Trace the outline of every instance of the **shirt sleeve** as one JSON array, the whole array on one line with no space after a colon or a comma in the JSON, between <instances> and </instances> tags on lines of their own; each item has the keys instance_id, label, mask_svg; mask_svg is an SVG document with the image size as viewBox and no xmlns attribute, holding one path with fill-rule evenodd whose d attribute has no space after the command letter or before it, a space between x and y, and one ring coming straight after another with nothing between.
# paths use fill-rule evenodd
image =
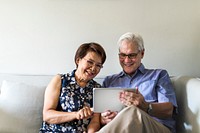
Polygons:
<instances>
[{"instance_id":1,"label":"shirt sleeve","mask_svg":"<svg viewBox=\"0 0 200 133\"><path fill-rule=\"evenodd\" d=\"M166 70L162 70L159 75L156 88L158 96L158 102L171 102L176 108L177 106L177 105L175 93L174 89L172 85L172 83L168 74Z\"/></svg>"}]
</instances>

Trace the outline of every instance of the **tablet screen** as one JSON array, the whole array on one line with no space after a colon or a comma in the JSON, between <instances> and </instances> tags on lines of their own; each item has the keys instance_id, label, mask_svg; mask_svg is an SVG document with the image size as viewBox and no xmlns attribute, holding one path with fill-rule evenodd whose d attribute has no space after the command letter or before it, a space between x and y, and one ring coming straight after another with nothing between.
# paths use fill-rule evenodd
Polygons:
<instances>
[{"instance_id":1,"label":"tablet screen","mask_svg":"<svg viewBox=\"0 0 200 133\"><path fill-rule=\"evenodd\" d=\"M134 91L135 93L136 89L134 88L94 88L93 91L93 106L94 112L99 112L97 113L105 112L107 110L115 111L119 111L123 109L124 107L124 105L120 102L119 97L119 92L124 91L122 90Z\"/></svg>"}]
</instances>

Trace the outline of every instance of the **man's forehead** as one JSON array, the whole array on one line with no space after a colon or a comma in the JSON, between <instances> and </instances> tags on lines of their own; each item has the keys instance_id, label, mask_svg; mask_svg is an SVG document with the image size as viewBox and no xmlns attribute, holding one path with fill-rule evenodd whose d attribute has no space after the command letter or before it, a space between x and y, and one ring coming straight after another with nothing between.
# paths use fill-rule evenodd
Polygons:
<instances>
[{"instance_id":1,"label":"man's forehead","mask_svg":"<svg viewBox=\"0 0 200 133\"><path fill-rule=\"evenodd\" d=\"M122 52L134 53L138 51L138 48L136 44L131 42L129 43L122 43L120 47L119 46L119 51L121 52L124 51Z\"/></svg>"}]
</instances>

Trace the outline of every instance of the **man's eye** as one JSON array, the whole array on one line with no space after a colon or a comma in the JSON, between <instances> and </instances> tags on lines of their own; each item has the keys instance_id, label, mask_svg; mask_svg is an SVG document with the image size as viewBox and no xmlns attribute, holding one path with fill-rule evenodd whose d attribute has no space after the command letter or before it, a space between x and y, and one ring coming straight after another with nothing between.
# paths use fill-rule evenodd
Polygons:
<instances>
[{"instance_id":1,"label":"man's eye","mask_svg":"<svg viewBox=\"0 0 200 133\"><path fill-rule=\"evenodd\" d=\"M129 57L132 58L136 57L138 55L136 54L130 54Z\"/></svg>"},{"instance_id":2,"label":"man's eye","mask_svg":"<svg viewBox=\"0 0 200 133\"><path fill-rule=\"evenodd\" d=\"M126 57L128 55L124 54L119 54L123 57Z\"/></svg>"}]
</instances>

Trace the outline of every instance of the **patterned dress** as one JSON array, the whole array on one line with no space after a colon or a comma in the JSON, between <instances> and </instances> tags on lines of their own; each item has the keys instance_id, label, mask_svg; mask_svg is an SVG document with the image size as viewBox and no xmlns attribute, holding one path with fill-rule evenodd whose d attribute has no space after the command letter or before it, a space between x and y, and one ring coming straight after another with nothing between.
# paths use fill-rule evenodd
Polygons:
<instances>
[{"instance_id":1,"label":"patterned dress","mask_svg":"<svg viewBox=\"0 0 200 133\"><path fill-rule=\"evenodd\" d=\"M85 106L93 107L93 88L98 87L102 87L96 81L92 80L90 80L84 88L80 87L75 80L75 72L76 70L73 71L73 72L62 75L61 74L62 80L62 84L61 91L59 99L57 110L65 112L70 112L77 111L81 109ZM60 124L49 124L45 122L43 122L39 132L42 133L81 133L84 131L86 131L88 125L91 119L86 119L82 120L75 120L68 122Z\"/></svg>"}]
</instances>

